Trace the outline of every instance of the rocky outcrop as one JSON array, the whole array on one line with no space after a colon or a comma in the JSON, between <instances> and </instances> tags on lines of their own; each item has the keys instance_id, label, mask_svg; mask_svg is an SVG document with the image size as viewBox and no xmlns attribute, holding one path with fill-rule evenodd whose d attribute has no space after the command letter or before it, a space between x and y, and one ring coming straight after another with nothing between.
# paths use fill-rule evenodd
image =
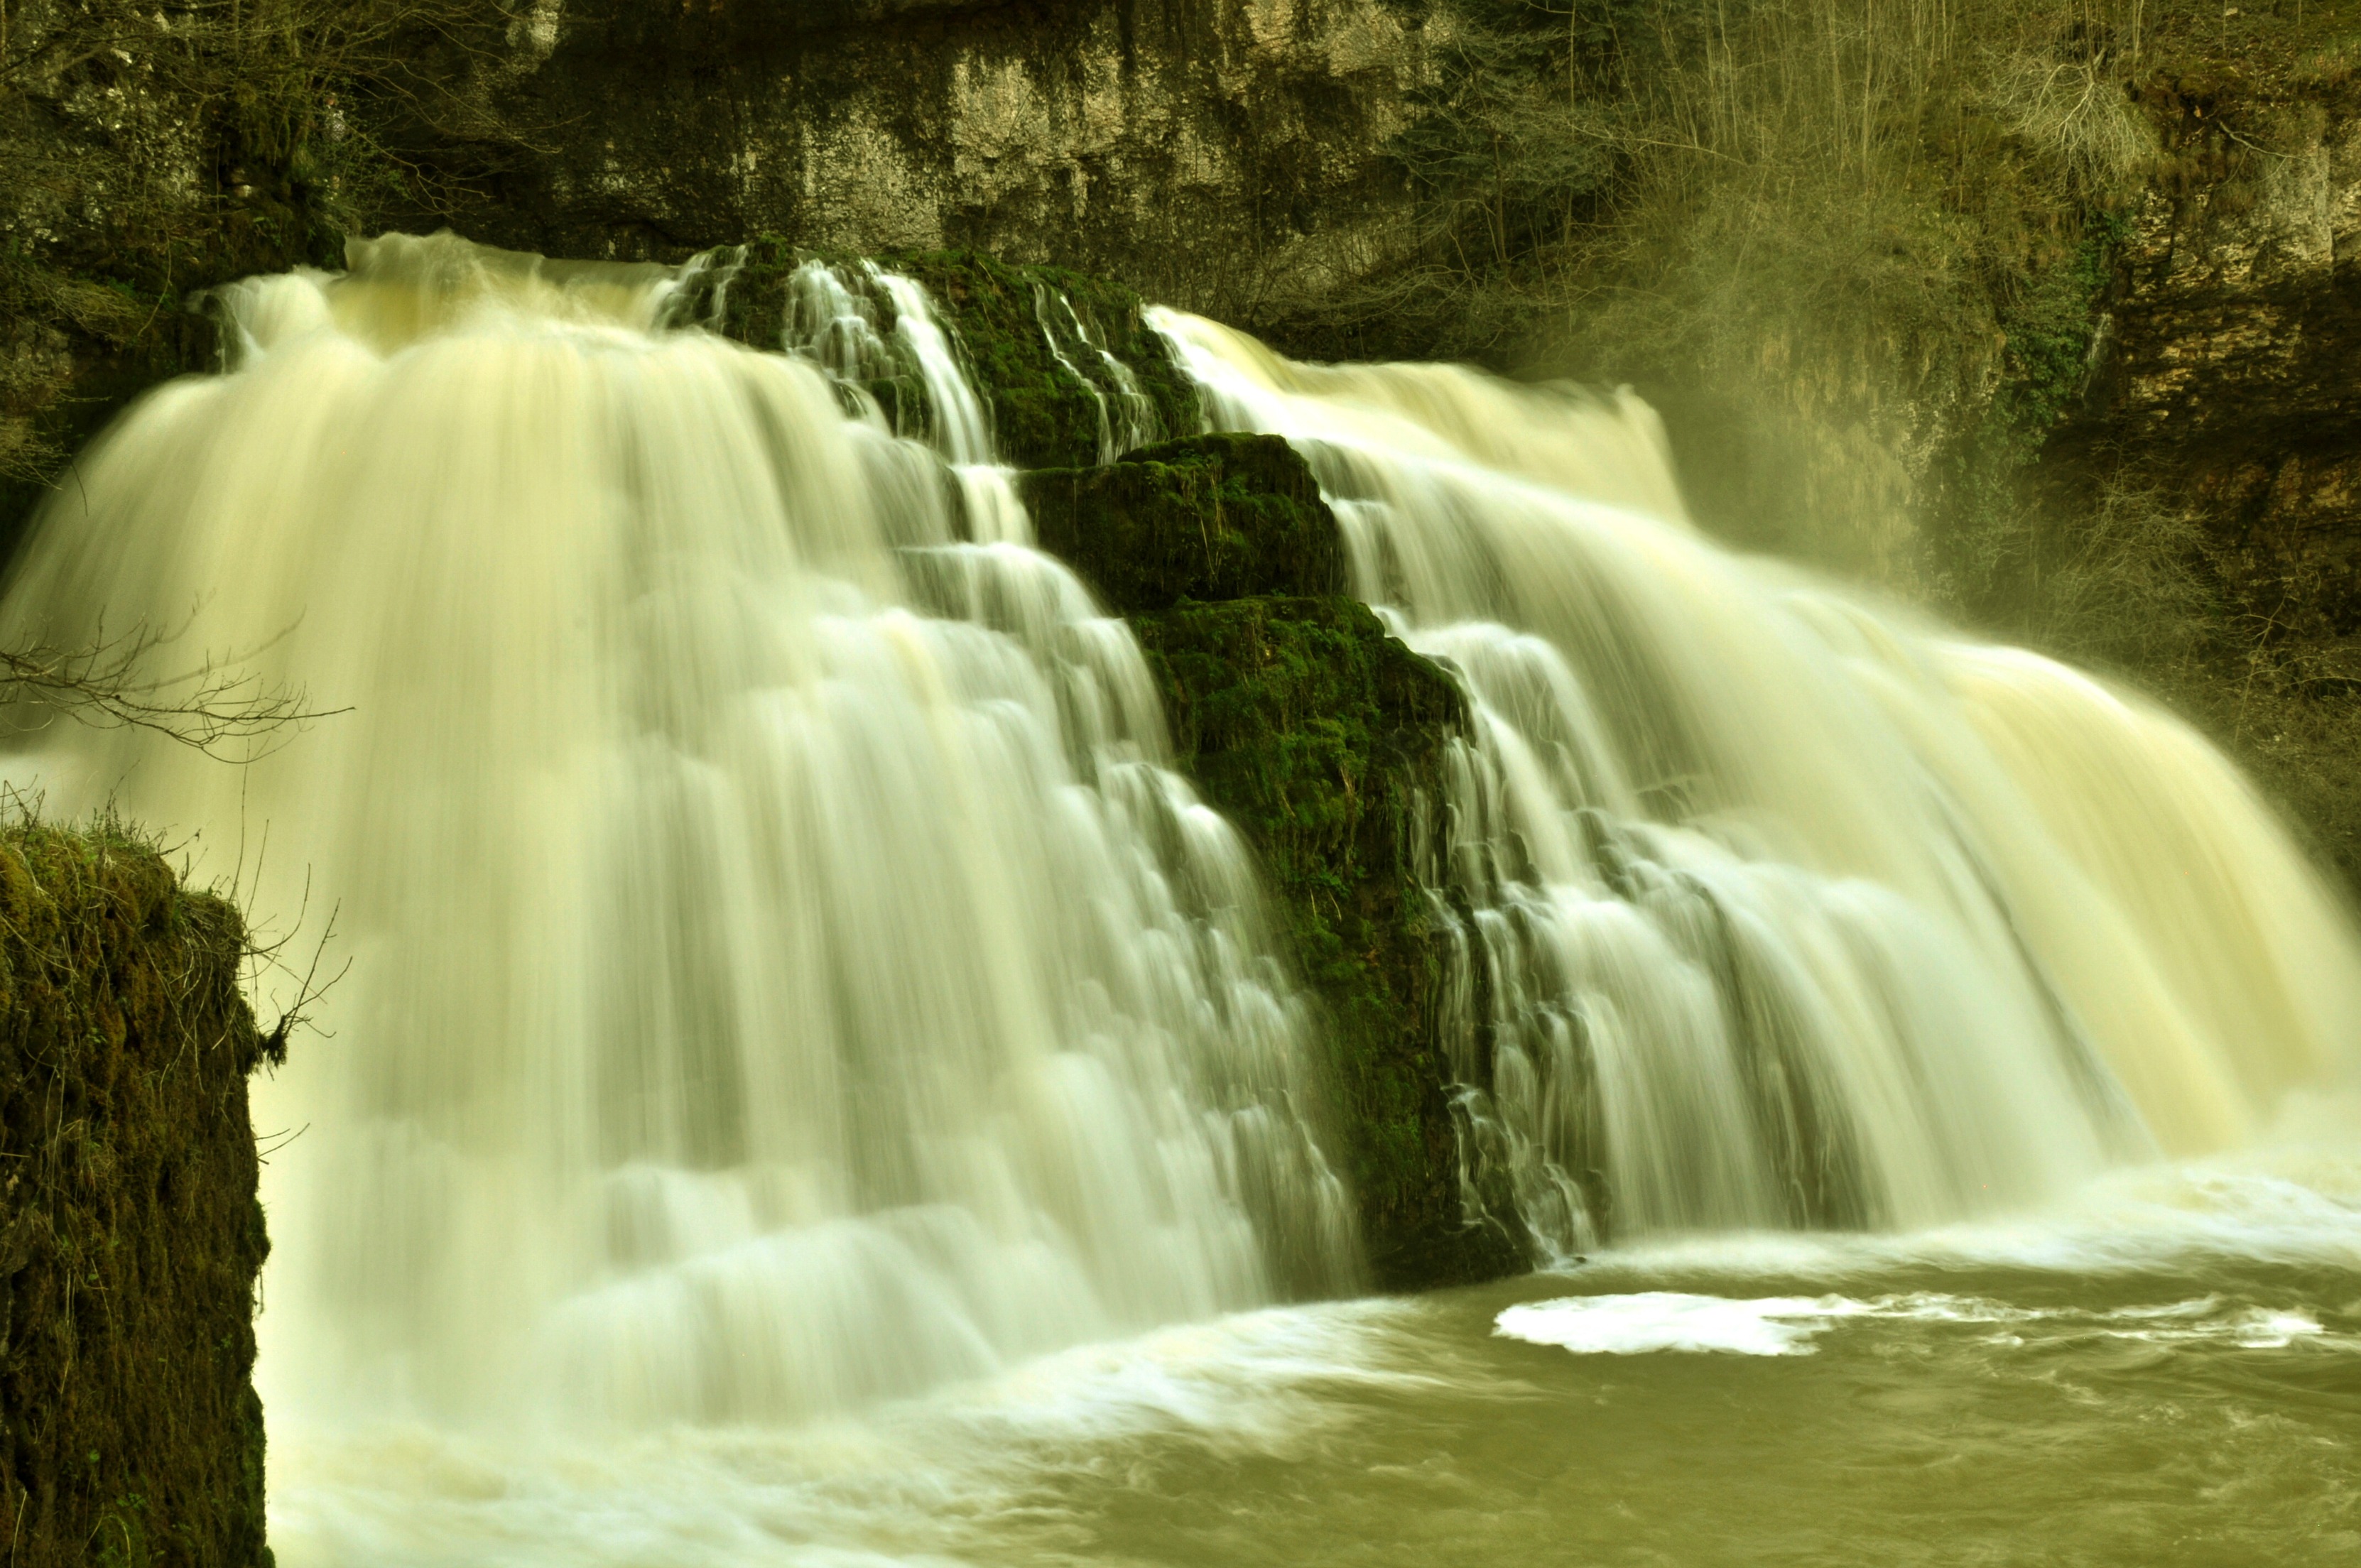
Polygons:
<instances>
[{"instance_id":1,"label":"rocky outcrop","mask_svg":"<svg viewBox=\"0 0 2361 1568\"><path fill-rule=\"evenodd\" d=\"M0 832L0 1518L7 1521L9 1560L24 1568L97 1563L243 1568L265 1563L262 1410L248 1379L256 1350L251 1321L258 1271L268 1250L245 1080L265 1048L236 983L245 944L236 911L217 898L184 892L155 851L104 828L71 834L23 825Z\"/></svg>"},{"instance_id":2,"label":"rocky outcrop","mask_svg":"<svg viewBox=\"0 0 2361 1568\"><path fill-rule=\"evenodd\" d=\"M1421 878L1420 850L1441 836L1444 751L1466 724L1462 695L1448 675L1389 635L1368 608L1347 598L1257 597L1213 603L1187 602L1131 619L1162 692L1179 764L1255 847L1290 956L1323 1006L1336 1125L1373 1278L1381 1288L1424 1288L1496 1277L1525 1265L1505 1231L1467 1220L1460 1189L1464 1159L1452 1107L1452 1069L1443 1041L1448 923Z\"/></svg>"},{"instance_id":3,"label":"rocky outcrop","mask_svg":"<svg viewBox=\"0 0 2361 1568\"><path fill-rule=\"evenodd\" d=\"M1166 609L1183 600L1224 600L1254 595L1327 596L1345 588L1345 564L1337 525L1302 459L1279 437L1248 433L1208 434L1135 451L1115 464L1089 468L1042 469L1025 476L1020 488L1041 547L1068 560L1106 601L1134 612Z\"/></svg>"},{"instance_id":4,"label":"rocky outcrop","mask_svg":"<svg viewBox=\"0 0 2361 1568\"><path fill-rule=\"evenodd\" d=\"M1431 848L1444 836L1444 757L1468 724L1462 692L1450 675L1390 636L1368 607L1342 594L1342 546L1335 521L1301 455L1273 436L1212 434L1168 444L1097 469L1038 471L1024 477L1042 545L1066 558L1132 626L1159 686L1178 766L1248 840L1265 876L1284 950L1321 1006L1334 1119L1329 1130L1355 1193L1373 1278L1383 1288L1412 1288L1492 1277L1523 1266L1522 1255L1498 1226L1469 1223L1461 1190L1463 1160L1445 1029L1452 919L1429 893Z\"/></svg>"},{"instance_id":5,"label":"rocky outcrop","mask_svg":"<svg viewBox=\"0 0 2361 1568\"><path fill-rule=\"evenodd\" d=\"M475 117L445 115L404 148L443 203L433 213L473 237L559 256L667 259L751 234L777 234L801 246L853 251L969 247L1118 276L1159 300L1240 316L1271 296L1315 291L1386 254L1408 193L1384 150L1429 71L1425 5L1416 0L534 0L496 44L441 56Z\"/></svg>"}]
</instances>

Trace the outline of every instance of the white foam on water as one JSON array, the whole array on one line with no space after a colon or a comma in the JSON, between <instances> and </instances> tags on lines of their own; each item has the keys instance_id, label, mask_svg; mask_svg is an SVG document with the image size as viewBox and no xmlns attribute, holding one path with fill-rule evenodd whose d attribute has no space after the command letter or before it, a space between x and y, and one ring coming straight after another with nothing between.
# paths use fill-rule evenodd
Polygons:
<instances>
[{"instance_id":1,"label":"white foam on water","mask_svg":"<svg viewBox=\"0 0 2361 1568\"><path fill-rule=\"evenodd\" d=\"M514 1432L471 1432L419 1423L274 1433L270 1530L279 1561L291 1568L433 1568L459 1563L842 1568L966 1562L1036 1543L1046 1549L1073 1545L1042 1486L1063 1473L1093 1473L1125 1442L1173 1433L1213 1453L1292 1456L1350 1416L1338 1392L1437 1388L1443 1378L1396 1365L1387 1348L1389 1328L1417 1309L1402 1301L1362 1300L1239 1314L1048 1355L995 1377L842 1418L787 1428L686 1426L656 1432L573 1433L522 1442Z\"/></svg>"},{"instance_id":2,"label":"white foam on water","mask_svg":"<svg viewBox=\"0 0 2361 1568\"><path fill-rule=\"evenodd\" d=\"M1773 1356L1814 1354L1817 1338L1849 1319L1968 1325L2005 1325L2012 1331L1987 1343L2023 1345L2035 1324L2045 1341L2092 1336L2163 1343L2203 1343L2249 1349L2280 1349L2305 1339L2337 1347L2361 1349L2361 1337L2330 1334L2318 1318L2305 1310L2230 1306L2219 1296L2101 1310L2074 1308L2026 1308L1983 1298L1922 1292L1861 1299L1839 1296L1736 1299L1669 1290L1554 1299L1507 1308L1496 1317L1495 1335L1563 1348L1576 1354L1634 1354L1670 1351Z\"/></svg>"},{"instance_id":3,"label":"white foam on water","mask_svg":"<svg viewBox=\"0 0 2361 1568\"><path fill-rule=\"evenodd\" d=\"M2302 1135L2211 1160L2132 1167L2107 1173L2053 1203L1989 1219L1889 1234L1742 1232L1650 1238L1590 1255L1577 1271L1582 1277L1653 1282L1669 1276L1839 1282L1909 1267L1952 1269L2002 1267L2082 1275L2125 1275L2165 1269L2201 1269L2224 1260L2361 1271L2361 1120L2350 1105L2301 1107Z\"/></svg>"},{"instance_id":4,"label":"white foam on water","mask_svg":"<svg viewBox=\"0 0 2361 1568\"><path fill-rule=\"evenodd\" d=\"M1664 1351L1717 1352L1767 1356L1812 1354L1811 1340L1836 1319L1862 1305L1839 1299L1771 1298L1745 1300L1665 1291L1571 1298L1510 1307L1497 1315L1495 1334L1559 1347L1578 1354L1634 1354Z\"/></svg>"}]
</instances>

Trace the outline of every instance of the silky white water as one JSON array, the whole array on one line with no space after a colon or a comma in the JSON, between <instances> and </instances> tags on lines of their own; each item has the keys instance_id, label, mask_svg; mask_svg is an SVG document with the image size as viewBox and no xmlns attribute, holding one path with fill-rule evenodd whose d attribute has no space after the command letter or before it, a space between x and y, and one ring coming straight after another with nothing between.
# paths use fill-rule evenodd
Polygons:
<instances>
[{"instance_id":1,"label":"silky white water","mask_svg":"<svg viewBox=\"0 0 2361 1568\"><path fill-rule=\"evenodd\" d=\"M2070 1474L2020 1455L2072 1449L2105 1477L2125 1422L2169 1431L2119 1464L2202 1496L2196 1527L2247 1562L2361 1536L2334 1482L2356 1436L2361 1210L2352 1108L2361 968L2346 917L2232 768L2137 697L1714 544L1692 530L1644 407L1511 388L1458 369L1293 366L1207 321L1161 317L1217 424L1279 432L1309 457L1346 532L1357 591L1475 698L1430 876L1457 964L1451 1028L1471 1202L1557 1262L1614 1241L1587 1269L1415 1303L1272 1304L1354 1288L1350 1205L1323 1157L1316 1025L1270 943L1241 844L1173 773L1138 649L1032 537L955 341L909 280L814 266L796 275L783 353L752 353L675 318L683 273L549 264L440 239L357 246L350 273L259 279L222 292L229 367L153 393L101 441L41 518L0 604L0 637L70 647L112 627L180 629L162 663L224 654L335 713L230 766L154 738L56 724L23 735L7 773L64 816L106 802L173 835L304 954L333 906L345 978L258 1104L274 1248L261 1322L275 1542L287 1563L1459 1561L1835 1561L1869 1540L1902 1561L1915 1516L1908 1486L1821 1485L1778 1456L1872 1466L1921 1436L1892 1411L1953 1409L1963 1514L1927 1524L1971 1560L1993 1518ZM2163 1535L2112 1534L2060 1495L2048 1548L2093 1562L2154 1563ZM896 440L869 386L897 374L927 387L930 441ZM1114 364L1098 388L1103 448L1143 438L1142 404ZM2281 1532L2242 1533L2237 1473L2281 1475ZM1065 361L1104 350L1046 292L1035 311Z\"/></svg>"},{"instance_id":2,"label":"silky white water","mask_svg":"<svg viewBox=\"0 0 2361 1568\"><path fill-rule=\"evenodd\" d=\"M1282 433L1310 459L1347 533L1356 588L1415 647L1452 664L1477 700L1477 734L1460 756L1444 879L1462 893L1467 1004L1459 1063L1536 1243L1566 1253L1616 1234L1782 1224L1913 1226L2057 1195L2114 1161L2241 1146L2293 1087L2350 1080L2361 1058L2361 955L2346 916L2241 777L2196 735L2143 700L2031 653L1971 643L1900 611L1715 545L1686 524L1653 412L1635 400L1520 390L1453 367L1295 366L1212 322L1164 316L1218 423Z\"/></svg>"},{"instance_id":3,"label":"silky white water","mask_svg":"<svg viewBox=\"0 0 2361 1568\"><path fill-rule=\"evenodd\" d=\"M179 630L170 656L223 652L342 712L236 767L137 734L48 733L36 758L52 811L108 800L140 820L202 834L198 874L243 878L258 911L335 925L351 970L257 1114L279 1138L264 1191L279 1251L268 1282L264 1388L275 1412L598 1423L798 1420L994 1371L1046 1350L1349 1284L1355 1268L1345 1198L1290 1106L1311 1103L1301 1009L1267 953L1251 873L1233 833L1162 766L1162 725L1136 647L1057 564L1011 541L1004 483L981 542L944 458L983 459L972 422L941 456L841 406L822 367L652 325L670 275L558 269L444 239L358 246L351 275L262 278L225 292L236 345L229 373L162 389L87 457L71 503L50 508L8 595L5 636L71 648L126 624ZM915 285L891 281L928 371L950 368Z\"/></svg>"}]
</instances>

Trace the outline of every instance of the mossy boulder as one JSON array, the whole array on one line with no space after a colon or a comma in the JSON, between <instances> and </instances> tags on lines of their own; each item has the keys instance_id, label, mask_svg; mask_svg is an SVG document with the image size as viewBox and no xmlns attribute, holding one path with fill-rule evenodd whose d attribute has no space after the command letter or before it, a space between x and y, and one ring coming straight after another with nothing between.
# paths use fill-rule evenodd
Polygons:
<instances>
[{"instance_id":1,"label":"mossy boulder","mask_svg":"<svg viewBox=\"0 0 2361 1568\"><path fill-rule=\"evenodd\" d=\"M236 983L246 944L237 912L223 900L183 891L155 850L109 828L71 833L23 823L0 831L0 1502L17 1568L96 1563L243 1568L265 1563L262 1408L251 1387L254 1289L268 1248L245 1081L264 1047Z\"/></svg>"},{"instance_id":2,"label":"mossy boulder","mask_svg":"<svg viewBox=\"0 0 2361 1568\"><path fill-rule=\"evenodd\" d=\"M1366 605L1334 596L1250 598L1218 603L1184 603L1134 618L1132 623L1161 688L1180 764L1254 846L1267 877L1276 918L1295 962L1325 1012L1338 1146L1360 1205L1361 1224L1375 1281L1384 1288L1422 1288L1495 1277L1524 1266L1519 1249L1497 1228L1466 1223L1459 1188L1460 1161L1441 1034L1446 947L1418 865L1421 846L1441 832L1444 753L1467 722L1461 691L1445 673L1390 637Z\"/></svg>"},{"instance_id":3,"label":"mossy boulder","mask_svg":"<svg viewBox=\"0 0 2361 1568\"><path fill-rule=\"evenodd\" d=\"M1262 434L1223 433L1197 436L1141 450L1116 463L1098 467L1046 469L1026 475L1021 488L1041 547L1065 559L1115 608L1128 614L1167 609L1183 599L1222 600L1258 594L1333 595L1343 587L1345 566L1336 521L1303 460L1282 438Z\"/></svg>"}]
</instances>

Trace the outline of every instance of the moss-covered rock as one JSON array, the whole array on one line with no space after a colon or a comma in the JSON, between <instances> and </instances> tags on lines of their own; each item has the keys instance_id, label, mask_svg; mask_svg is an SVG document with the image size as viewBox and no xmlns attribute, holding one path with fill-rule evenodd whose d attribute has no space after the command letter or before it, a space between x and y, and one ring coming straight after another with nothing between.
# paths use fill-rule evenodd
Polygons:
<instances>
[{"instance_id":1,"label":"moss-covered rock","mask_svg":"<svg viewBox=\"0 0 2361 1568\"><path fill-rule=\"evenodd\" d=\"M1420 859L1443 832L1444 753L1467 723L1462 694L1450 676L1390 637L1369 608L1341 594L1345 566L1337 523L1302 458L1278 437L1220 433L1169 443L1101 467L1037 470L1022 482L1040 544L1067 560L1130 622L1159 685L1180 768L1250 841L1267 879L1282 942L1324 1013L1336 1146L1356 1195L1372 1272L1380 1287L1407 1289L1493 1277L1524 1266L1520 1249L1499 1228L1466 1223L1461 1190L1462 1153L1443 1034L1449 919L1434 907Z\"/></svg>"},{"instance_id":2,"label":"moss-covered rock","mask_svg":"<svg viewBox=\"0 0 2361 1568\"><path fill-rule=\"evenodd\" d=\"M55 1564L133 1563L242 1568L269 1561L264 1542L262 1410L250 1384L254 1288L268 1248L245 1083L263 1047L236 982L245 944L237 913L222 900L184 891L154 850L107 828L73 834L23 824L0 831L0 1512L9 1519L11 1560L21 1568Z\"/></svg>"},{"instance_id":3,"label":"moss-covered rock","mask_svg":"<svg viewBox=\"0 0 2361 1568\"><path fill-rule=\"evenodd\" d=\"M1164 340L1145 323L1142 298L1121 285L1053 267L1016 266L979 253L886 251L867 259L922 284L947 325L976 389L986 402L1001 459L1020 467L1082 466L1113 455L1103 444L1112 435L1117 450L1199 427L1196 389L1173 362ZM678 310L751 346L780 348L792 323L790 281L797 269L815 258L838 267L856 284L861 258L814 251L766 236L691 282ZM929 415L913 365L871 380L871 389L904 434L920 434ZM873 296L878 331L890 334L895 321L890 299Z\"/></svg>"},{"instance_id":4,"label":"moss-covered rock","mask_svg":"<svg viewBox=\"0 0 2361 1568\"><path fill-rule=\"evenodd\" d=\"M1038 470L1026 476L1021 487L1040 545L1073 565L1110 605L1126 614L1167 609L1182 599L1222 600L1259 594L1317 596L1340 591L1345 569L1336 521L1302 458L1280 437L1224 433L1199 436L1140 450L1118 463L1097 467Z\"/></svg>"},{"instance_id":5,"label":"moss-covered rock","mask_svg":"<svg viewBox=\"0 0 2361 1568\"><path fill-rule=\"evenodd\" d=\"M1125 286L1051 266L1015 266L976 252L888 253L880 264L917 279L951 319L976 383L990 401L1001 457L1020 467L1071 466L1097 462L1102 399L1120 395L1093 353L1101 348L1129 369L1150 411L1143 438L1149 441L1199 428L1197 389L1173 362L1164 339L1145 323L1142 298ZM1060 296L1092 342L1077 344L1058 302Z\"/></svg>"},{"instance_id":6,"label":"moss-covered rock","mask_svg":"<svg viewBox=\"0 0 2361 1568\"><path fill-rule=\"evenodd\" d=\"M1277 597L1184 604L1135 618L1132 623L1161 687L1180 764L1251 842L1264 868L1280 931L1326 1015L1338 1138L1356 1196L1374 1277L1383 1288L1418 1288L1489 1277L1524 1266L1521 1254L1500 1231L1465 1223L1459 1188L1460 1161L1440 1032L1445 952L1443 928L1418 872L1421 845L1440 831L1444 754L1466 722L1461 691L1444 673L1389 636L1367 607L1344 597Z\"/></svg>"}]
</instances>

